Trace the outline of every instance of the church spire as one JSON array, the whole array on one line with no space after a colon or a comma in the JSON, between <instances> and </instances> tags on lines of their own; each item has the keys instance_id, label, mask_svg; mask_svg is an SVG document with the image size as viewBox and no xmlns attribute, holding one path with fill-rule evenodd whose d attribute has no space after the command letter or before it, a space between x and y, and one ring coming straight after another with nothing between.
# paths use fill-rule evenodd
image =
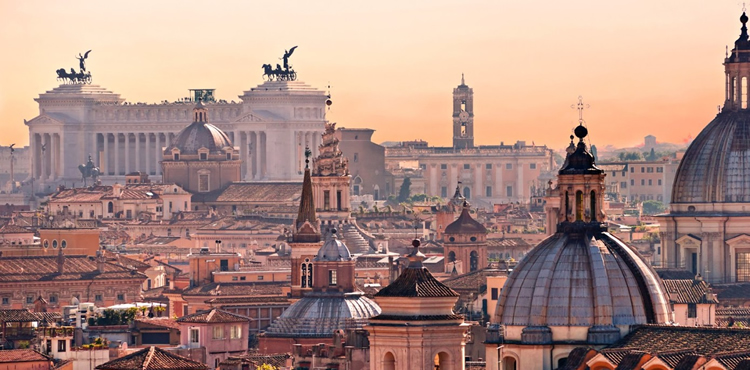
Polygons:
<instances>
[{"instance_id":1,"label":"church spire","mask_svg":"<svg viewBox=\"0 0 750 370\"><path fill-rule=\"evenodd\" d=\"M306 147L305 154L306 158L305 161L306 165L304 174L303 185L298 214L295 224L295 231L293 237L293 241L298 242L311 242L315 243L320 241L320 235L317 222L313 197L312 183L309 165L310 157L312 153L310 149Z\"/></svg>"},{"instance_id":2,"label":"church spire","mask_svg":"<svg viewBox=\"0 0 750 370\"><path fill-rule=\"evenodd\" d=\"M750 70L748 67L750 64L750 41L747 28L748 17L744 11L739 19L742 25L740 35L734 44L734 47L724 61L726 80L726 94L724 108L723 110L741 110L748 109L748 78L750 78Z\"/></svg>"}]
</instances>

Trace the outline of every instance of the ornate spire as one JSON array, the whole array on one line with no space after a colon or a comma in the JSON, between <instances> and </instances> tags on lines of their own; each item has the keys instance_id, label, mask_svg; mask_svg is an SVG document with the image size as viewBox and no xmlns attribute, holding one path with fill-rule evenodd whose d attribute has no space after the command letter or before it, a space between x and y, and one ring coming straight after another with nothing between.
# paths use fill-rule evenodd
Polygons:
<instances>
[{"instance_id":1,"label":"ornate spire","mask_svg":"<svg viewBox=\"0 0 750 370\"><path fill-rule=\"evenodd\" d=\"M295 224L295 232L293 236L293 241L298 242L320 242L320 234L318 228L313 197L312 184L310 170L308 165L311 152L307 147L305 153L306 157L306 166L304 174L303 185L298 214Z\"/></svg>"},{"instance_id":2,"label":"ornate spire","mask_svg":"<svg viewBox=\"0 0 750 370\"><path fill-rule=\"evenodd\" d=\"M325 130L322 135L322 143L319 147L319 154L317 158L313 159L313 173L317 176L345 176L349 175L348 164L348 160L339 148L339 139L335 136L336 128L336 123L325 123Z\"/></svg>"},{"instance_id":3,"label":"ornate spire","mask_svg":"<svg viewBox=\"0 0 750 370\"><path fill-rule=\"evenodd\" d=\"M203 104L202 99L203 98L199 98L198 101L193 110L194 116L194 122L208 123L208 111L207 107Z\"/></svg>"}]
</instances>

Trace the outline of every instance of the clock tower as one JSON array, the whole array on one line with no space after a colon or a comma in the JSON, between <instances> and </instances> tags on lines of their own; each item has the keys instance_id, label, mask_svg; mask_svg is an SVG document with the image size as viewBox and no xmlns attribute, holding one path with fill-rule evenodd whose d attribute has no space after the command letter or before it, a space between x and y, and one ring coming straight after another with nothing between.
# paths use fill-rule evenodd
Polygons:
<instances>
[{"instance_id":1,"label":"clock tower","mask_svg":"<svg viewBox=\"0 0 750 370\"><path fill-rule=\"evenodd\" d=\"M470 148L474 147L474 139L473 120L474 116L473 109L473 89L469 88L465 83L463 73L461 83L453 92L453 144L454 148Z\"/></svg>"}]
</instances>

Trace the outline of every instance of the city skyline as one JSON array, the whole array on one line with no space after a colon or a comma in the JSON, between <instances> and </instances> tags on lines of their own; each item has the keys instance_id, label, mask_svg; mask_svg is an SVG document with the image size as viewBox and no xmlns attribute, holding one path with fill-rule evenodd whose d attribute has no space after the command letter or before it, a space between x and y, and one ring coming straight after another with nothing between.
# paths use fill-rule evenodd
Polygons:
<instances>
[{"instance_id":1,"label":"city skyline","mask_svg":"<svg viewBox=\"0 0 750 370\"><path fill-rule=\"evenodd\" d=\"M74 56L92 48L87 65L96 83L121 95L130 102L174 101L186 95L189 88L216 88L218 99L238 100L237 95L262 83L261 63L277 63L284 50L299 45L291 61L301 80L324 91L330 82L333 104L327 118L343 127L368 127L376 130L374 141L425 139L433 145L451 145L451 92L464 72L467 84L475 90L476 144L514 143L517 139L561 148L578 114L570 108L580 94L591 107L584 115L589 126L598 128L591 143L627 147L641 143L644 135L653 134L661 141L680 143L695 135L710 121L723 101L722 45L731 44L739 34L741 6L734 3L704 4L697 2L656 4L640 1L625 5L601 4L594 2L523 4L472 2L465 3L441 2L411 4L383 3L368 8L340 1L320 6L301 2L275 12L260 4L226 2L209 8L198 2L128 3L128 7L85 1L62 4L38 1L2 5L9 21L0 26L3 42L14 57L0 60L0 112L6 132L0 144L28 144L28 132L22 121L37 116L34 98L57 85L54 70L79 66Z\"/></svg>"}]
</instances>

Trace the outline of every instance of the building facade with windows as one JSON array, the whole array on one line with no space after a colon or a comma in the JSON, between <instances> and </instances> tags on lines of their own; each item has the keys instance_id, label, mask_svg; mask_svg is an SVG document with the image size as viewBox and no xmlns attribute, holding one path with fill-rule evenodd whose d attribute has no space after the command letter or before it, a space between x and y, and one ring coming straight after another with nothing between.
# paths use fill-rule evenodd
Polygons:
<instances>
[{"instance_id":1,"label":"building facade with windows","mask_svg":"<svg viewBox=\"0 0 750 370\"><path fill-rule=\"evenodd\" d=\"M553 158L553 151L545 146L527 145L524 141L519 141L512 145L474 145L474 125L473 90L467 86L462 77L462 83L453 91L453 147L430 147L422 144L418 145L403 143L399 146L385 148L386 169L394 173L408 167L418 166L414 170L420 171L425 193L431 196L439 196L446 199L452 196L451 192L459 183L463 196L472 201L475 207L490 208L491 204L514 202L528 203L534 189L544 188L548 180L552 178Z\"/></svg>"},{"instance_id":2,"label":"building facade with windows","mask_svg":"<svg viewBox=\"0 0 750 370\"><path fill-rule=\"evenodd\" d=\"M600 167L606 171L608 193L619 195L619 200L630 202L653 200L667 204L671 198L673 184L677 169L679 165L679 160L672 158L665 158L658 161L603 162Z\"/></svg>"}]
</instances>

